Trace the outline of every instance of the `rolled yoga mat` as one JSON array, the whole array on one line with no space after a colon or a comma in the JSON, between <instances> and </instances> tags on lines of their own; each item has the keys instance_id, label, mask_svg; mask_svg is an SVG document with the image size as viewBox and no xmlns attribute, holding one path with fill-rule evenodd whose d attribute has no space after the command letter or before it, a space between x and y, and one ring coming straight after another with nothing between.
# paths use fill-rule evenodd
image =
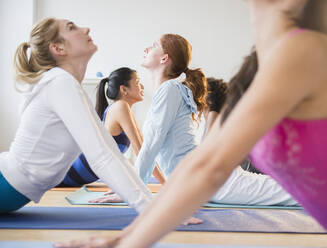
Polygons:
<instances>
[{"instance_id":1,"label":"rolled yoga mat","mask_svg":"<svg viewBox=\"0 0 327 248\"><path fill-rule=\"evenodd\" d=\"M83 187L72 193L66 196L66 199L70 204L75 205L110 205L123 206L127 206L127 204L125 203L90 203L89 200L95 199L103 196L104 192L95 192L89 191L84 185ZM223 204L213 203L211 202L206 204L205 203L204 207L215 208L240 208L245 209L243 208L250 209L275 209L296 210L301 210L302 208L298 206L282 206L276 205L272 206L256 205L247 205L227 204Z\"/></svg>"},{"instance_id":2,"label":"rolled yoga mat","mask_svg":"<svg viewBox=\"0 0 327 248\"><path fill-rule=\"evenodd\" d=\"M25 207L15 212L0 215L0 228L5 229L61 229L106 230L121 230L133 221L137 214L132 208L106 207L101 208L83 207ZM316 221L302 210L276 210L266 209L262 210L254 209L201 209L194 215L203 220L202 224L196 225L180 226L175 230L182 231L231 232L253 232L276 233L327 233Z\"/></svg>"}]
</instances>

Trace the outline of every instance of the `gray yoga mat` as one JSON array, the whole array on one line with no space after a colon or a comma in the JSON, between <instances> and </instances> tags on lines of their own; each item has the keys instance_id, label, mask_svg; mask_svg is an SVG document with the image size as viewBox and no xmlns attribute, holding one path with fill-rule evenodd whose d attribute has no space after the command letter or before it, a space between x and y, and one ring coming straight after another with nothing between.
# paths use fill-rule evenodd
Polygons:
<instances>
[{"instance_id":1,"label":"gray yoga mat","mask_svg":"<svg viewBox=\"0 0 327 248\"><path fill-rule=\"evenodd\" d=\"M127 206L127 204L125 203L91 203L88 201L99 197L104 196L104 192L97 192L89 191L84 185L83 187L74 192L73 192L66 196L66 199L70 204L75 205L101 205L122 206ZM248 205L226 204L221 204L209 202L210 203L205 204L204 207L213 208L235 208L256 209L275 209L296 210L301 210L302 208L298 206L279 206L273 205L275 206L253 205Z\"/></svg>"}]
</instances>

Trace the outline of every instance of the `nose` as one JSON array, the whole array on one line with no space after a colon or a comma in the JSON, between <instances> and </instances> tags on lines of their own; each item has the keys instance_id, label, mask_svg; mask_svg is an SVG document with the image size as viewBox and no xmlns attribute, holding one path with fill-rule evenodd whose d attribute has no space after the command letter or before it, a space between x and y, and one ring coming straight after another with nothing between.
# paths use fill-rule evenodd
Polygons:
<instances>
[{"instance_id":1,"label":"nose","mask_svg":"<svg viewBox=\"0 0 327 248\"><path fill-rule=\"evenodd\" d=\"M143 50L145 51L143 52L148 53L149 49L149 47L148 47Z\"/></svg>"},{"instance_id":2,"label":"nose","mask_svg":"<svg viewBox=\"0 0 327 248\"><path fill-rule=\"evenodd\" d=\"M90 30L90 28L86 27L84 28L83 28L85 33L88 34L89 34Z\"/></svg>"},{"instance_id":3,"label":"nose","mask_svg":"<svg viewBox=\"0 0 327 248\"><path fill-rule=\"evenodd\" d=\"M142 84L140 84L142 91L144 89L144 85Z\"/></svg>"}]
</instances>

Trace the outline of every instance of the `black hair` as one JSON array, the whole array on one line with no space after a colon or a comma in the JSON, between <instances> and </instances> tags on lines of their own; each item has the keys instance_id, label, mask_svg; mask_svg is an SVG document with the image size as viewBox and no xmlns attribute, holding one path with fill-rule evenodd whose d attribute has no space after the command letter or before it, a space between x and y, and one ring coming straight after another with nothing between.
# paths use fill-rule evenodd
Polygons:
<instances>
[{"instance_id":1,"label":"black hair","mask_svg":"<svg viewBox=\"0 0 327 248\"><path fill-rule=\"evenodd\" d=\"M226 98L228 90L228 84L221 79L217 79L212 77L207 78L208 94L206 100L208 107L209 107L209 111L214 111L218 113L220 113L221 110L226 100Z\"/></svg>"},{"instance_id":2,"label":"black hair","mask_svg":"<svg viewBox=\"0 0 327 248\"><path fill-rule=\"evenodd\" d=\"M102 79L99 84L97 88L98 88L96 98L96 107L95 107L99 117L102 119L104 112L108 105L108 104L106 97L106 95L109 99L114 100L118 100L119 98L120 86L122 85L128 87L130 86L129 81L131 80L132 76L136 71L131 69L127 67L122 67L110 73L109 77ZM107 83L109 85L108 86L105 92L105 87Z\"/></svg>"},{"instance_id":3,"label":"black hair","mask_svg":"<svg viewBox=\"0 0 327 248\"><path fill-rule=\"evenodd\" d=\"M227 95L226 102L226 107L224 111L221 119L221 123L223 123L236 105L237 103L249 87L255 76L257 72L258 68L258 63L257 54L254 48L252 48L251 53L245 57L242 65L238 72L233 76L229 83L229 91Z\"/></svg>"},{"instance_id":4,"label":"black hair","mask_svg":"<svg viewBox=\"0 0 327 248\"><path fill-rule=\"evenodd\" d=\"M226 102L226 107L223 112L221 120L221 125L225 121L236 105L241 98L247 90L251 84L257 72L258 68L258 61L257 54L254 48L252 48L251 53L245 57L243 63L240 68L238 72L233 76L229 83L229 91L227 95ZM247 158L241 162L241 166L244 170L256 173L263 174L259 170L254 167L249 158Z\"/></svg>"}]
</instances>

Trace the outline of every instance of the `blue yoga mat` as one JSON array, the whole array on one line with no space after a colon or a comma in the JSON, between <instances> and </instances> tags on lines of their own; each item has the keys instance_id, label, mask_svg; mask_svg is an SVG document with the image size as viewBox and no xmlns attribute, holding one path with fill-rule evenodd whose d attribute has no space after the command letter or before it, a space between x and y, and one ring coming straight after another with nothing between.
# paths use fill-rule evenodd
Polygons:
<instances>
[{"instance_id":1,"label":"blue yoga mat","mask_svg":"<svg viewBox=\"0 0 327 248\"><path fill-rule=\"evenodd\" d=\"M152 248L185 248L183 247L190 248L254 248L252 247L259 248L285 248L287 247L273 246L244 246L236 245L238 246L230 245L222 245L200 244L169 244L161 243L153 246ZM0 241L0 247L3 248L53 248L52 243L50 242L42 242L20 241ZM295 248L297 247L293 247L291 248Z\"/></svg>"},{"instance_id":2,"label":"blue yoga mat","mask_svg":"<svg viewBox=\"0 0 327 248\"><path fill-rule=\"evenodd\" d=\"M0 215L0 229L69 229L102 230L120 230L130 224L137 214L132 208L117 208L107 207L103 208L69 207L24 207L16 212ZM186 231L249 232L286 233L327 233L314 219L301 210L284 210L230 209L202 209L197 212L195 216L203 220L204 224L184 226L180 226L175 230Z\"/></svg>"},{"instance_id":3,"label":"blue yoga mat","mask_svg":"<svg viewBox=\"0 0 327 248\"><path fill-rule=\"evenodd\" d=\"M89 191L84 185L83 187L74 192L73 192L69 194L65 197L68 202L73 205L106 205L123 206L127 206L127 204L125 203L90 203L89 200L95 199L100 197L104 195L104 192L95 192ZM297 210L301 210L302 208L298 206L275 206L253 205L248 205L226 204L222 204L214 203L210 202L205 204L204 207L213 208L237 208L258 209L276 209Z\"/></svg>"}]
</instances>

